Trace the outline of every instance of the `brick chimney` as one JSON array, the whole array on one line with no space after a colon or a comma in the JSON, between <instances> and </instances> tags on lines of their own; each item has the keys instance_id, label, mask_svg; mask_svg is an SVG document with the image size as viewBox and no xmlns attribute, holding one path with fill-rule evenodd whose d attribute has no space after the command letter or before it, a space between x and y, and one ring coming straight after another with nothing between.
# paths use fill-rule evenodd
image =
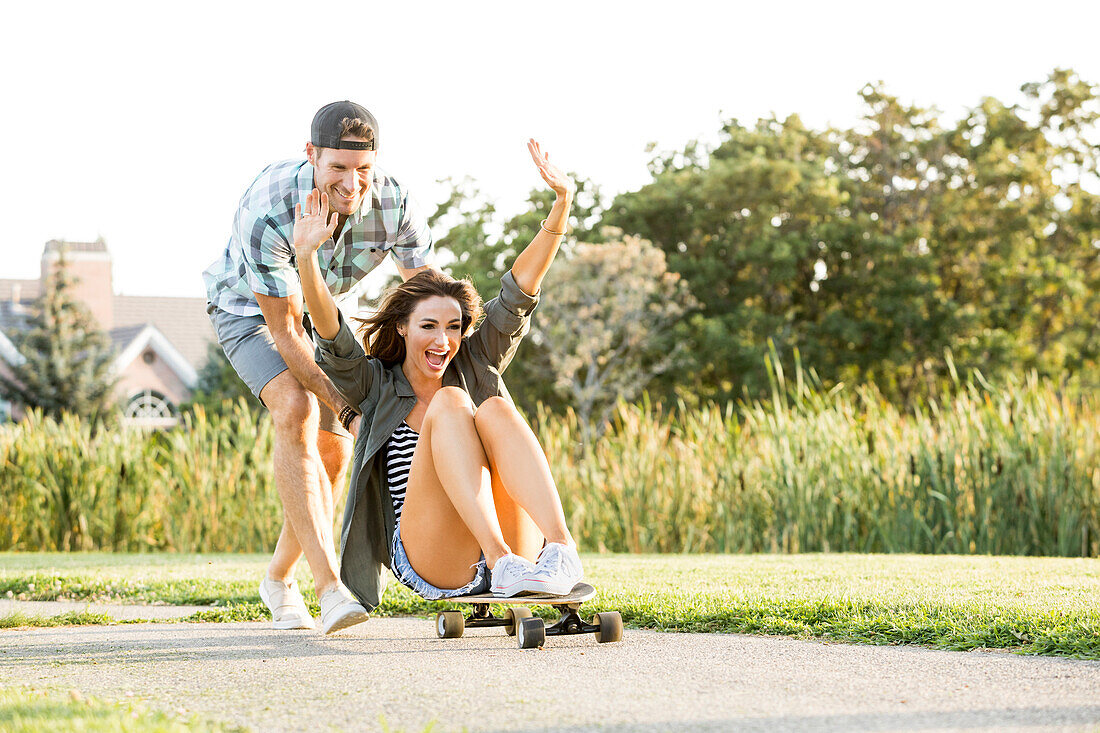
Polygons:
<instances>
[{"instance_id":1,"label":"brick chimney","mask_svg":"<svg viewBox=\"0 0 1100 733\"><path fill-rule=\"evenodd\" d=\"M114 300L111 257L102 238L96 242L67 242L63 240L51 240L46 243L41 260L42 288L46 287L49 277L55 270L63 249L69 274L76 280L72 290L73 298L85 304L105 332L114 327L113 304Z\"/></svg>"}]
</instances>

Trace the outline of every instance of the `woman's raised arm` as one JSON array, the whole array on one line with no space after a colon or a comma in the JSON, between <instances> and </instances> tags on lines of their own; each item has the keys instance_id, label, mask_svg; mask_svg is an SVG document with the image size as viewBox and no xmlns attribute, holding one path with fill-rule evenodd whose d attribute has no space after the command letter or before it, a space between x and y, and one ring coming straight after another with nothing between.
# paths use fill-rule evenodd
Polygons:
<instances>
[{"instance_id":1,"label":"woman's raised arm","mask_svg":"<svg viewBox=\"0 0 1100 733\"><path fill-rule=\"evenodd\" d=\"M538 143L532 139L528 141L528 150L543 179L557 195L550 213L531 242L517 257L511 268L512 274L518 286L528 295L538 295L541 284L557 252L566 228L575 190L574 182L562 171L549 161L549 155L542 152Z\"/></svg>"},{"instance_id":2,"label":"woman's raised arm","mask_svg":"<svg viewBox=\"0 0 1100 733\"><path fill-rule=\"evenodd\" d=\"M295 206L295 219L293 233L295 255L304 298L308 307L312 325L319 336L326 339L334 339L339 329L339 316L336 304L326 285L317 262L316 253L320 246L331 237L339 219L337 213L329 211L327 194L314 189L307 197L306 202Z\"/></svg>"}]
</instances>

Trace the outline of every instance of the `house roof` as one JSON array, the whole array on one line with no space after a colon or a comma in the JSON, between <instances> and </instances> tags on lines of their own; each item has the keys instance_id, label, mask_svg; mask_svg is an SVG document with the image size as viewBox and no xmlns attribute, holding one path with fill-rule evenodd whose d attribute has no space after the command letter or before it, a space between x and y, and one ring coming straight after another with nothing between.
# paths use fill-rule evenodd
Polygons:
<instances>
[{"instance_id":1,"label":"house roof","mask_svg":"<svg viewBox=\"0 0 1100 733\"><path fill-rule=\"evenodd\" d=\"M26 304L0 300L0 330L10 334L24 329L29 316L28 310Z\"/></svg>"},{"instance_id":2,"label":"house roof","mask_svg":"<svg viewBox=\"0 0 1100 733\"><path fill-rule=\"evenodd\" d=\"M41 285L40 279L27 280L29 279L0 279L0 301L5 301L9 302L14 300L23 301L31 301L39 296ZM15 298L16 292L18 290L18 298Z\"/></svg>"},{"instance_id":3,"label":"house roof","mask_svg":"<svg viewBox=\"0 0 1100 733\"><path fill-rule=\"evenodd\" d=\"M113 363L115 373L120 373L147 348L153 349L179 376L188 387L192 387L197 380L197 371L163 334L154 326L149 323L112 329L108 334L112 346L117 354ZM10 365L17 366L26 360L0 329L0 357Z\"/></svg>"},{"instance_id":4,"label":"house roof","mask_svg":"<svg viewBox=\"0 0 1100 733\"><path fill-rule=\"evenodd\" d=\"M138 324L134 325L111 329L108 333L108 335L112 348L117 352L122 352L146 326L146 324Z\"/></svg>"},{"instance_id":5,"label":"house roof","mask_svg":"<svg viewBox=\"0 0 1100 733\"><path fill-rule=\"evenodd\" d=\"M25 357L19 353L14 345L5 335L0 329L0 357L12 366L19 366L25 361Z\"/></svg>"},{"instance_id":6,"label":"house roof","mask_svg":"<svg viewBox=\"0 0 1100 733\"><path fill-rule=\"evenodd\" d=\"M205 311L207 299L158 296L115 296L113 306L114 329L153 324L195 370L200 369L206 362L208 343L216 341L216 335Z\"/></svg>"},{"instance_id":7,"label":"house roof","mask_svg":"<svg viewBox=\"0 0 1100 733\"><path fill-rule=\"evenodd\" d=\"M63 249L69 252L86 252L107 253L106 241L100 240L93 242L73 242L62 240L51 240L45 243L44 254L55 253Z\"/></svg>"},{"instance_id":8,"label":"house roof","mask_svg":"<svg viewBox=\"0 0 1100 733\"><path fill-rule=\"evenodd\" d=\"M121 349L125 347L125 340L139 333L141 326L152 323L193 369L200 369L206 362L209 344L216 341L216 335L205 311L206 298L113 295L110 319L111 334L115 347ZM0 329L10 334L25 327L33 303L43 292L43 283L37 279L0 279ZM63 248L70 252L110 257L105 242L67 242L63 240L51 240L45 244L44 256L56 253ZM136 327L124 333L118 329Z\"/></svg>"},{"instance_id":9,"label":"house roof","mask_svg":"<svg viewBox=\"0 0 1100 733\"><path fill-rule=\"evenodd\" d=\"M163 334L152 324L111 329L110 337L118 352L114 362L114 371L119 374L144 351L149 348L155 352L178 374L186 386L193 387L197 381L197 371Z\"/></svg>"},{"instance_id":10,"label":"house roof","mask_svg":"<svg viewBox=\"0 0 1100 733\"><path fill-rule=\"evenodd\" d=\"M192 298L157 296L115 296L113 303L114 327L108 333L115 347L120 350L147 324L152 324L170 341L192 368L201 369L207 359L207 345L217 339L205 310L206 298ZM9 333L23 329L30 314L31 304L37 295L38 281L28 280L0 280L0 330ZM19 303L11 300L12 284L26 285L21 290Z\"/></svg>"},{"instance_id":11,"label":"house roof","mask_svg":"<svg viewBox=\"0 0 1100 733\"><path fill-rule=\"evenodd\" d=\"M171 342L175 348L194 369L201 369L207 359L207 345L217 339L205 310L206 298L191 298L156 296L115 296L113 303L114 328L108 333L114 346L120 349L147 324L152 324ZM25 328L32 302L37 293L38 281L0 280L0 330L10 333ZM20 303L10 300L12 283L27 283L28 287L22 289Z\"/></svg>"}]
</instances>

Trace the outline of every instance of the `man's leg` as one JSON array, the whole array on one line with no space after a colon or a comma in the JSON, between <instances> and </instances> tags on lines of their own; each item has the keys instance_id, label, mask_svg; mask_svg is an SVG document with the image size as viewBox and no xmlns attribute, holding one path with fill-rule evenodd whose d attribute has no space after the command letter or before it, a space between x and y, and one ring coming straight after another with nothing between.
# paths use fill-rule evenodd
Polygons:
<instances>
[{"instance_id":1,"label":"man's leg","mask_svg":"<svg viewBox=\"0 0 1100 733\"><path fill-rule=\"evenodd\" d=\"M330 515L334 509L345 487L345 477L352 453L352 439L323 429L319 429L318 434L318 451L331 487L331 504Z\"/></svg>"},{"instance_id":2,"label":"man's leg","mask_svg":"<svg viewBox=\"0 0 1100 733\"><path fill-rule=\"evenodd\" d=\"M263 316L236 316L208 306L208 313L221 345L237 373L271 412L275 431L275 482L283 505L284 525L265 579L260 583L260 597L271 610L275 629L312 628L313 623L292 580L298 558L304 553L312 569L322 612L322 627L326 634L367 619L367 612L337 581L333 529L333 482L339 491L350 450L350 437L337 422L335 416L296 381L279 352ZM328 438L319 437L319 429L344 435L349 447L345 450L327 448Z\"/></svg>"},{"instance_id":3,"label":"man's leg","mask_svg":"<svg viewBox=\"0 0 1100 733\"><path fill-rule=\"evenodd\" d=\"M344 487L344 480L352 451L352 439L322 429L318 431L317 448L331 488L327 510L331 525L334 519L333 512ZM288 583L293 578L295 566L302 553L301 546L290 527L284 512L284 523L271 561L268 567L268 576Z\"/></svg>"},{"instance_id":4,"label":"man's leg","mask_svg":"<svg viewBox=\"0 0 1100 733\"><path fill-rule=\"evenodd\" d=\"M275 431L274 459L275 467L274 478L284 509L284 528L268 573L274 579L287 580L299 553L304 554L312 572L318 598L337 585L337 561L333 541L332 518L332 488L318 449L318 409L316 399L287 370L275 377L263 388L260 397L272 414Z\"/></svg>"}]
</instances>

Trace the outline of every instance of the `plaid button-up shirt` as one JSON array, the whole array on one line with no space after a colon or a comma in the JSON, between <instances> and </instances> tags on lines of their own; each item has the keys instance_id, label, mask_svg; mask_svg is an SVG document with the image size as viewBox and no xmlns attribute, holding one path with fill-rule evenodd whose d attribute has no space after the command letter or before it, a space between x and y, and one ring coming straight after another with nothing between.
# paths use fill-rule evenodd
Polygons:
<instances>
[{"instance_id":1,"label":"plaid button-up shirt","mask_svg":"<svg viewBox=\"0 0 1100 733\"><path fill-rule=\"evenodd\" d=\"M296 265L292 234L295 205L304 201L314 186L314 168L306 160L293 160L273 164L261 172L242 197L234 221L232 234L224 253L203 272L209 302L223 311L242 316L262 315L254 293L275 297L286 297L302 293ZM390 253L403 268L412 269L428 264L432 249L432 237L426 222L401 185L376 167L371 184L359 210L349 217L340 233L323 244L315 254L329 290L338 302L349 300L356 285Z\"/></svg>"}]
</instances>

